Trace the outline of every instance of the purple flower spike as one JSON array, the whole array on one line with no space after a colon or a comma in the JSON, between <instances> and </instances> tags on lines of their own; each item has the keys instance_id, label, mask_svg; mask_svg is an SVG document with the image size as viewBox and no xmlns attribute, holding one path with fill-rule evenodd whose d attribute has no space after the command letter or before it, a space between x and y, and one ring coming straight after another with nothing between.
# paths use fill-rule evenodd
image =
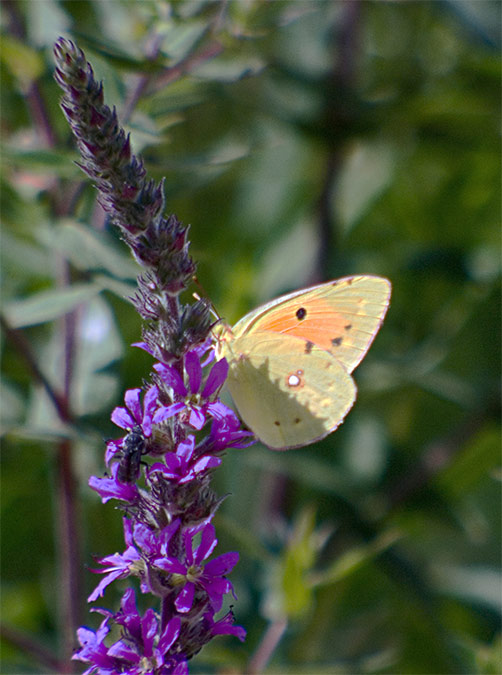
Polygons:
<instances>
[{"instance_id":1,"label":"purple flower spike","mask_svg":"<svg viewBox=\"0 0 502 675\"><path fill-rule=\"evenodd\" d=\"M240 558L234 551L209 560L217 544L212 519L222 500L210 487L212 470L220 464L223 451L229 447L242 448L252 443L252 433L242 430L236 415L217 398L229 370L225 359L216 362L210 302L201 298L184 305L179 295L192 283L196 267L189 254L188 229L173 215L164 216L164 183L148 179L142 159L133 155L129 136L121 127L115 110L105 105L102 84L96 81L83 52L72 42L59 37L55 46L56 68L55 77L63 92L61 107L74 134L81 157L79 165L95 184L100 202L142 269L132 301L143 321L141 340L134 344L149 353L155 360L153 382L124 392L124 406L115 407L110 419L125 432L122 438L107 441L105 457L109 475L90 478L89 484L105 502L115 498L124 513L124 550L97 559L102 568L91 570L103 576L88 600L97 601L114 581L138 577L141 593L151 595L152 606L139 614L133 589L125 590L118 612L102 608L91 609L105 617L96 632L84 626L77 632L81 647L72 658L88 664L86 675L188 675L187 662L218 634L230 634L244 640L245 629L234 625L232 612L217 621L214 614L221 609L224 595L234 591L226 577ZM141 488L135 485L142 476Z\"/></svg>"}]
</instances>

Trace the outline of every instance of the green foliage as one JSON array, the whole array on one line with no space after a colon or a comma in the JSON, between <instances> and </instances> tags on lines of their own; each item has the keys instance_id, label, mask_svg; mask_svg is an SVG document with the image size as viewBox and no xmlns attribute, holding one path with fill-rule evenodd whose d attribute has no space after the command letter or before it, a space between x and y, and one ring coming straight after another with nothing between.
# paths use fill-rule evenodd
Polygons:
<instances>
[{"instance_id":1,"label":"green foliage","mask_svg":"<svg viewBox=\"0 0 502 675\"><path fill-rule=\"evenodd\" d=\"M193 672L243 671L269 629L286 622L266 673L500 673L500 201L500 80L499 45L500 3L484 0L440 2L208 1L40 0L4 3L0 74L3 128L1 177L3 317L21 333L44 376L66 397L73 415L59 415L29 364L19 334L3 333L3 424L2 517L3 623L34 641L31 650L6 633L3 672L56 672L53 657L68 658L61 609L59 473L63 447L70 445L82 519L74 535L83 549L79 565L123 548L119 514L86 487L88 476L103 472L103 439L117 435L108 417L127 387L138 386L151 368L149 357L128 345L140 339L140 323L127 299L134 293L135 264L94 202L95 191L71 161L76 159L53 79L52 44L60 33L78 42L104 83L106 101L116 108L151 176L166 177L167 210L189 224L197 275L221 315L232 322L253 306L284 291L348 274L369 273L386 275L394 284L390 311L371 352L355 373L359 399L343 426L318 445L280 454L258 447L229 453L214 478L220 494L230 493L214 523L223 550L240 550L241 560L231 577L239 599L234 605L237 621L249 631L244 646L222 637L194 659ZM100 605L113 607L119 594L110 589ZM95 575L85 574L86 594L97 584ZM81 623L92 623L87 614L81 597Z\"/></svg>"}]
</instances>

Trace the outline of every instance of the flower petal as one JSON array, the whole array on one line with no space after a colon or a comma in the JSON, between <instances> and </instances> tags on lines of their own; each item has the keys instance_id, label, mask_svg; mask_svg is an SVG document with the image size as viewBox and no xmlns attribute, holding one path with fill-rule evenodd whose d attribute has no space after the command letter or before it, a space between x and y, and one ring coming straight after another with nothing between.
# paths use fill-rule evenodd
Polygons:
<instances>
[{"instance_id":1,"label":"flower petal","mask_svg":"<svg viewBox=\"0 0 502 675\"><path fill-rule=\"evenodd\" d=\"M160 637L158 647L161 653L166 654L173 644L178 637L180 632L181 625L181 621L179 617L175 616L168 623L165 629L162 633Z\"/></svg>"},{"instance_id":2,"label":"flower petal","mask_svg":"<svg viewBox=\"0 0 502 675\"><path fill-rule=\"evenodd\" d=\"M202 393L203 398L209 398L224 382L227 376L229 367L226 359L222 359L215 363L208 376Z\"/></svg>"},{"instance_id":3,"label":"flower petal","mask_svg":"<svg viewBox=\"0 0 502 675\"><path fill-rule=\"evenodd\" d=\"M166 420L175 415L185 408L185 404L181 402L177 402L179 403L174 403L168 406L162 406L157 409L153 416L153 423L159 423Z\"/></svg>"},{"instance_id":4,"label":"flower petal","mask_svg":"<svg viewBox=\"0 0 502 675\"><path fill-rule=\"evenodd\" d=\"M112 422L118 426L124 429L129 430L135 426L135 422L128 411L123 407L117 407L112 411L111 418Z\"/></svg>"},{"instance_id":5,"label":"flower petal","mask_svg":"<svg viewBox=\"0 0 502 675\"><path fill-rule=\"evenodd\" d=\"M199 564L209 556L217 545L217 540L215 536L215 527L211 524L207 524L204 528L202 532L200 544L197 548L195 555L195 563Z\"/></svg>"},{"instance_id":6,"label":"flower petal","mask_svg":"<svg viewBox=\"0 0 502 675\"><path fill-rule=\"evenodd\" d=\"M107 586L117 579L123 577L127 576L122 569L117 569L103 577L92 593L87 597L87 602L93 602L100 597L102 597Z\"/></svg>"},{"instance_id":7,"label":"flower petal","mask_svg":"<svg viewBox=\"0 0 502 675\"><path fill-rule=\"evenodd\" d=\"M185 368L188 376L190 392L194 394L199 392L202 378L202 369L197 354L192 351L185 354Z\"/></svg>"},{"instance_id":8,"label":"flower petal","mask_svg":"<svg viewBox=\"0 0 502 675\"><path fill-rule=\"evenodd\" d=\"M182 590L178 595L174 603L176 608L178 612L183 613L187 613L191 609L193 602L195 588L193 582L187 582Z\"/></svg>"},{"instance_id":9,"label":"flower petal","mask_svg":"<svg viewBox=\"0 0 502 675\"><path fill-rule=\"evenodd\" d=\"M232 570L239 560L239 554L236 552L229 552L221 555L206 563L204 570L204 574L215 576L222 576L227 574Z\"/></svg>"},{"instance_id":10,"label":"flower petal","mask_svg":"<svg viewBox=\"0 0 502 675\"><path fill-rule=\"evenodd\" d=\"M195 445L195 437L191 434L186 440L179 443L176 451L176 455L182 462L184 464L188 463L192 457Z\"/></svg>"},{"instance_id":11,"label":"flower petal","mask_svg":"<svg viewBox=\"0 0 502 675\"><path fill-rule=\"evenodd\" d=\"M186 567L180 562L176 558L165 557L163 558L158 558L153 561L153 564L157 567L167 572L175 574L179 574L185 576L187 571Z\"/></svg>"},{"instance_id":12,"label":"flower petal","mask_svg":"<svg viewBox=\"0 0 502 675\"><path fill-rule=\"evenodd\" d=\"M136 388L129 390L125 391L124 400L127 408L130 412L136 424L141 424L143 418L140 401L141 388Z\"/></svg>"},{"instance_id":13,"label":"flower petal","mask_svg":"<svg viewBox=\"0 0 502 675\"><path fill-rule=\"evenodd\" d=\"M88 484L93 489L101 496L103 504L111 499L115 498L129 503L133 503L137 501L139 494L138 487L134 484L124 484L120 483L115 479L118 468L118 462L112 468L112 472L113 478L99 478L92 475L89 479Z\"/></svg>"},{"instance_id":14,"label":"flower petal","mask_svg":"<svg viewBox=\"0 0 502 675\"><path fill-rule=\"evenodd\" d=\"M160 363L155 363L153 368L167 385L172 388L175 393L182 397L186 397L188 393L182 378L177 370L173 367Z\"/></svg>"},{"instance_id":15,"label":"flower petal","mask_svg":"<svg viewBox=\"0 0 502 675\"><path fill-rule=\"evenodd\" d=\"M204 426L205 420L205 415L199 407L193 406L190 409L189 422L190 426L196 430L200 430Z\"/></svg>"}]
</instances>

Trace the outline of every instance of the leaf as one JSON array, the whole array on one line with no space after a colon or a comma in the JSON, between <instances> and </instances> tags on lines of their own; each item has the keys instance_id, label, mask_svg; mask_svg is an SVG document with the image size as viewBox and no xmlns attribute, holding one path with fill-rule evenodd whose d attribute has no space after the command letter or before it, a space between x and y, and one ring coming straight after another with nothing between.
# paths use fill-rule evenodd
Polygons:
<instances>
[{"instance_id":1,"label":"leaf","mask_svg":"<svg viewBox=\"0 0 502 675\"><path fill-rule=\"evenodd\" d=\"M56 228L54 240L51 236L51 245L56 247L60 251L80 270L104 270L114 277L121 279L133 279L137 277L141 269L128 253L125 246L120 247L111 235L102 231L96 231L74 220L66 219Z\"/></svg>"},{"instance_id":2,"label":"leaf","mask_svg":"<svg viewBox=\"0 0 502 675\"><path fill-rule=\"evenodd\" d=\"M394 545L401 535L397 530L389 530L384 532L367 545L354 547L344 553L325 571L311 576L310 583L315 586L323 586L332 584L340 581L357 570L363 565L390 547Z\"/></svg>"},{"instance_id":3,"label":"leaf","mask_svg":"<svg viewBox=\"0 0 502 675\"><path fill-rule=\"evenodd\" d=\"M0 60L15 76L24 90L28 87L41 75L44 70L44 63L41 55L32 48L13 37L3 34L0 43Z\"/></svg>"},{"instance_id":4,"label":"leaf","mask_svg":"<svg viewBox=\"0 0 502 675\"><path fill-rule=\"evenodd\" d=\"M13 146L9 146L2 144L0 151L0 157L3 165L12 169L12 167L29 171L50 172L59 176L71 178L80 178L82 175L81 171L74 163L77 158L77 153L60 150L50 150L46 149L28 150Z\"/></svg>"},{"instance_id":5,"label":"leaf","mask_svg":"<svg viewBox=\"0 0 502 675\"><path fill-rule=\"evenodd\" d=\"M313 601L311 587L307 580L307 574L315 562L317 552L319 548L319 539L315 531L315 511L310 508L305 508L295 522L293 532L287 547L282 566L282 586L284 611L287 617L293 618L301 615L309 608Z\"/></svg>"},{"instance_id":6,"label":"leaf","mask_svg":"<svg viewBox=\"0 0 502 675\"><path fill-rule=\"evenodd\" d=\"M142 72L152 74L161 73L165 70L166 66L161 58L154 60L149 60L145 58L135 58L128 53L111 40L101 40L96 37L91 37L88 33L84 34L74 29L72 34L78 41L79 46L86 52L87 57L92 59L91 50L98 54L110 64L117 68L133 72Z\"/></svg>"},{"instance_id":7,"label":"leaf","mask_svg":"<svg viewBox=\"0 0 502 675\"><path fill-rule=\"evenodd\" d=\"M442 472L438 476L435 482L452 498L458 499L469 493L496 468L500 465L500 456L501 438L500 429L495 426L489 426L476 433L463 450L456 455L453 462Z\"/></svg>"},{"instance_id":8,"label":"leaf","mask_svg":"<svg viewBox=\"0 0 502 675\"><path fill-rule=\"evenodd\" d=\"M99 293L100 289L97 284L76 284L67 288L61 289L53 289L39 292L24 299L14 300L6 304L4 311L11 326L19 328L51 321L62 316L76 308L80 304L87 301Z\"/></svg>"}]
</instances>

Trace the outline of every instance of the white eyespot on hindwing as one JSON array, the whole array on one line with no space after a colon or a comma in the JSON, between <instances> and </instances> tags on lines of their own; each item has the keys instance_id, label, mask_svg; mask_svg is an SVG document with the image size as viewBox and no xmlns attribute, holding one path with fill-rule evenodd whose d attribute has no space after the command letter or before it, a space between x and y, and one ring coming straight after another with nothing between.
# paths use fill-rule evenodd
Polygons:
<instances>
[{"instance_id":1,"label":"white eyespot on hindwing","mask_svg":"<svg viewBox=\"0 0 502 675\"><path fill-rule=\"evenodd\" d=\"M300 369L290 373L286 377L286 385L290 388L298 388L304 386L304 371Z\"/></svg>"}]
</instances>

